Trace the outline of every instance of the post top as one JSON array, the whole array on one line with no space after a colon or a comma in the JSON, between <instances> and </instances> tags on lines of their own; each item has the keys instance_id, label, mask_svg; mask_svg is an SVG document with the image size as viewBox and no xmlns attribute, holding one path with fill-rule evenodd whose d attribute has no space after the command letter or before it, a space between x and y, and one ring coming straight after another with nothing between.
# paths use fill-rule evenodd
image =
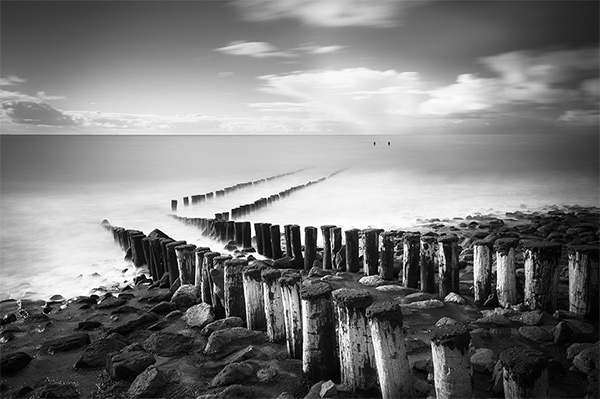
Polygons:
<instances>
[{"instance_id":1,"label":"post top","mask_svg":"<svg viewBox=\"0 0 600 399\"><path fill-rule=\"evenodd\" d=\"M383 229L372 228L368 228L361 231L365 234L378 234L384 231Z\"/></svg>"},{"instance_id":2,"label":"post top","mask_svg":"<svg viewBox=\"0 0 600 399\"><path fill-rule=\"evenodd\" d=\"M278 280L281 276L281 270L279 269L270 268L266 268L261 270L261 277L263 282L272 283Z\"/></svg>"},{"instance_id":3,"label":"post top","mask_svg":"<svg viewBox=\"0 0 600 399\"><path fill-rule=\"evenodd\" d=\"M226 261L232 259L232 256L230 255L219 255L221 256L217 256L213 259L215 263L221 263Z\"/></svg>"},{"instance_id":4,"label":"post top","mask_svg":"<svg viewBox=\"0 0 600 399\"><path fill-rule=\"evenodd\" d=\"M594 258L594 259L598 259L600 251L600 249L598 246L590 245L572 245L568 246L568 253L571 254L576 252L583 253L584 253Z\"/></svg>"},{"instance_id":5,"label":"post top","mask_svg":"<svg viewBox=\"0 0 600 399\"><path fill-rule=\"evenodd\" d=\"M374 303L367 308L366 313L367 318L372 319L376 319L380 321L387 321L394 327L402 327L403 323L403 316L400 303L393 301L383 301Z\"/></svg>"},{"instance_id":6,"label":"post top","mask_svg":"<svg viewBox=\"0 0 600 399\"><path fill-rule=\"evenodd\" d=\"M177 246L183 245L188 243L185 241L170 241L172 242L168 242L166 245L167 248L173 248L173 249Z\"/></svg>"},{"instance_id":7,"label":"post top","mask_svg":"<svg viewBox=\"0 0 600 399\"><path fill-rule=\"evenodd\" d=\"M455 325L444 325L439 327L435 327L432 331L431 342L437 345L445 346L451 349L458 349L462 352L467 351L468 349L471 337L466 327L460 323Z\"/></svg>"},{"instance_id":8,"label":"post top","mask_svg":"<svg viewBox=\"0 0 600 399\"><path fill-rule=\"evenodd\" d=\"M301 278L301 276L299 272L293 271L285 271L278 280L279 284L283 287L287 287L286 286L290 287L295 285L300 282Z\"/></svg>"},{"instance_id":9,"label":"post top","mask_svg":"<svg viewBox=\"0 0 600 399\"><path fill-rule=\"evenodd\" d=\"M421 234L418 232L407 232L402 236L403 240L408 241L415 242L420 240L421 238Z\"/></svg>"},{"instance_id":10,"label":"post top","mask_svg":"<svg viewBox=\"0 0 600 399\"><path fill-rule=\"evenodd\" d=\"M305 232L308 231L317 231L317 228L313 226L307 226L304 228Z\"/></svg>"},{"instance_id":11,"label":"post top","mask_svg":"<svg viewBox=\"0 0 600 399\"><path fill-rule=\"evenodd\" d=\"M253 264L251 265L245 266L242 271L243 276L250 279L257 281L261 281L261 275L262 271L267 266L265 266L261 264Z\"/></svg>"},{"instance_id":12,"label":"post top","mask_svg":"<svg viewBox=\"0 0 600 399\"><path fill-rule=\"evenodd\" d=\"M436 236L428 235L421 235L420 240L426 243L432 243L436 242L437 238Z\"/></svg>"},{"instance_id":13,"label":"post top","mask_svg":"<svg viewBox=\"0 0 600 399\"><path fill-rule=\"evenodd\" d=\"M191 252L192 251L197 247L193 244L183 244L175 247L175 250L178 251L182 251L186 250Z\"/></svg>"},{"instance_id":14,"label":"post top","mask_svg":"<svg viewBox=\"0 0 600 399\"><path fill-rule=\"evenodd\" d=\"M201 253L211 252L211 249L208 247L198 247L193 251L197 253L203 252Z\"/></svg>"},{"instance_id":15,"label":"post top","mask_svg":"<svg viewBox=\"0 0 600 399\"><path fill-rule=\"evenodd\" d=\"M508 372L512 379L521 384L531 387L539 377L544 369L548 366L548 359L543 353L535 350L520 347L516 348L510 348L503 351L500 356L500 361L505 370Z\"/></svg>"},{"instance_id":16,"label":"post top","mask_svg":"<svg viewBox=\"0 0 600 399\"><path fill-rule=\"evenodd\" d=\"M208 258L211 260L215 258L216 257L221 255L220 252L208 252L203 254L205 259Z\"/></svg>"},{"instance_id":17,"label":"post top","mask_svg":"<svg viewBox=\"0 0 600 399\"><path fill-rule=\"evenodd\" d=\"M248 265L248 261L246 259L234 258L236 259L231 259L225 260L224 265L225 267L229 267L240 268L245 266Z\"/></svg>"},{"instance_id":18,"label":"post top","mask_svg":"<svg viewBox=\"0 0 600 399\"><path fill-rule=\"evenodd\" d=\"M562 247L561 243L550 241L524 240L520 243L525 249L536 250L558 250Z\"/></svg>"},{"instance_id":19,"label":"post top","mask_svg":"<svg viewBox=\"0 0 600 399\"><path fill-rule=\"evenodd\" d=\"M323 225L319 227L322 229L320 230L325 231L336 227L336 225Z\"/></svg>"},{"instance_id":20,"label":"post top","mask_svg":"<svg viewBox=\"0 0 600 399\"><path fill-rule=\"evenodd\" d=\"M341 288L332 292L333 297L336 302L344 303L347 307L366 309L373 301L372 297L368 291L363 289L357 289Z\"/></svg>"},{"instance_id":21,"label":"post top","mask_svg":"<svg viewBox=\"0 0 600 399\"><path fill-rule=\"evenodd\" d=\"M360 232L360 229L355 228L351 228L344 231L347 233L356 233Z\"/></svg>"},{"instance_id":22,"label":"post top","mask_svg":"<svg viewBox=\"0 0 600 399\"><path fill-rule=\"evenodd\" d=\"M519 244L520 240L519 238L499 238L501 239L497 239L494 243L494 248L496 252L508 252L510 248L517 248Z\"/></svg>"},{"instance_id":23,"label":"post top","mask_svg":"<svg viewBox=\"0 0 600 399\"><path fill-rule=\"evenodd\" d=\"M438 242L443 243L451 243L458 242L458 238L456 235L452 234L451 235L447 235L438 237Z\"/></svg>"},{"instance_id":24,"label":"post top","mask_svg":"<svg viewBox=\"0 0 600 399\"><path fill-rule=\"evenodd\" d=\"M315 299L323 297L328 297L332 291L331 285L325 282L317 282L313 284L307 285L302 287L300 295L303 300L308 300Z\"/></svg>"}]
</instances>

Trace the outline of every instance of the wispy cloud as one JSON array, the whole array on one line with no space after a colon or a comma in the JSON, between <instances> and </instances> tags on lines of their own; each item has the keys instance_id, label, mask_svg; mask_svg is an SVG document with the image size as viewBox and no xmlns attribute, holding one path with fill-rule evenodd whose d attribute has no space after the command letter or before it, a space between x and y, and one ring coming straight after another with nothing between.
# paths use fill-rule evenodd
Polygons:
<instances>
[{"instance_id":1,"label":"wispy cloud","mask_svg":"<svg viewBox=\"0 0 600 399\"><path fill-rule=\"evenodd\" d=\"M12 86L28 82L26 80L14 75L8 75L0 78L0 86Z\"/></svg>"},{"instance_id":2,"label":"wispy cloud","mask_svg":"<svg viewBox=\"0 0 600 399\"><path fill-rule=\"evenodd\" d=\"M294 57L295 54L288 52L279 50L269 43L265 42L234 41L225 46L214 50L226 54L248 56L257 58L276 57Z\"/></svg>"},{"instance_id":3,"label":"wispy cloud","mask_svg":"<svg viewBox=\"0 0 600 399\"><path fill-rule=\"evenodd\" d=\"M312 43L306 43L299 46L294 50L309 54L327 54L331 53L340 52L348 46L336 45L320 45L310 42Z\"/></svg>"},{"instance_id":4,"label":"wispy cloud","mask_svg":"<svg viewBox=\"0 0 600 399\"><path fill-rule=\"evenodd\" d=\"M258 22L281 19L296 19L309 26L339 27L348 26L362 26L385 27L395 26L400 23L403 11L408 8L425 3L425 0L299 0L237 0L234 4L246 20Z\"/></svg>"}]
</instances>

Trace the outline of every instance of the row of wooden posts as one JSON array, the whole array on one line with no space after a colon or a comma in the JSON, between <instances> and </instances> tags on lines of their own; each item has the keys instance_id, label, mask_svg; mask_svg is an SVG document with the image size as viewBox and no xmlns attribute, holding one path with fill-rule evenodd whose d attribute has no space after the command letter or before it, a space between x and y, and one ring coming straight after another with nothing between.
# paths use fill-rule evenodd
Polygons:
<instances>
[{"instance_id":1,"label":"row of wooden posts","mask_svg":"<svg viewBox=\"0 0 600 399\"><path fill-rule=\"evenodd\" d=\"M262 183L295 174L303 171L306 169L300 169L295 171L276 175L265 178L263 178L253 181L240 183L212 192L183 197L183 206L190 206L190 198L192 206L193 205L204 202L215 197L223 197L230 193L243 188L255 186ZM176 212L178 205L178 200L174 199L171 202L171 209Z\"/></svg>"},{"instance_id":2,"label":"row of wooden posts","mask_svg":"<svg viewBox=\"0 0 600 399\"><path fill-rule=\"evenodd\" d=\"M173 240L157 229L141 239L141 248L153 279L159 279L161 270L178 274L179 284L197 286L202 302L212 305L217 318L237 316L246 321L247 328L265 331L271 342L285 342L290 358L302 359L303 371L312 380L338 379L346 389L354 391L369 390L378 384L383 398L414 397L414 377L411 373L405 347L402 310L399 303L394 301L374 302L368 290L343 288L334 290L327 282L304 280L300 269L278 269L266 266L261 262L253 262L212 251L208 248ZM438 398L471 397L473 393L472 374L469 351L470 334L464 325L435 327L430 336L436 393ZM541 352L510 349L501 354L504 376L505 397L546 397L548 384L547 359ZM112 226L106 221L105 226L124 250L131 248L134 264L139 253L141 232ZM403 243L416 242L415 236L408 236ZM444 242L456 243L456 240L440 240L442 249ZM365 237L379 232L368 231Z\"/></svg>"}]
</instances>

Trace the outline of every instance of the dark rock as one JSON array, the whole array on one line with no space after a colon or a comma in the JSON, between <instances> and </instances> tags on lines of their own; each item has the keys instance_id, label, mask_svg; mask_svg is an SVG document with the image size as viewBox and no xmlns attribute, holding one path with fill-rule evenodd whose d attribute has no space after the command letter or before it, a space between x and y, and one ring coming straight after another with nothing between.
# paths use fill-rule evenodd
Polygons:
<instances>
[{"instance_id":1,"label":"dark rock","mask_svg":"<svg viewBox=\"0 0 600 399\"><path fill-rule=\"evenodd\" d=\"M86 333L77 333L44 342L41 347L40 352L45 353L62 352L80 348L87 345L91 343L90 336Z\"/></svg>"},{"instance_id":2,"label":"dark rock","mask_svg":"<svg viewBox=\"0 0 600 399\"><path fill-rule=\"evenodd\" d=\"M433 365L432 360L428 358L429 359L420 359L414 362L412 367L416 370L426 373L426 374L433 373Z\"/></svg>"},{"instance_id":3,"label":"dark rock","mask_svg":"<svg viewBox=\"0 0 600 399\"><path fill-rule=\"evenodd\" d=\"M231 316L221 320L217 320L207 325L201 330L200 334L204 336L209 336L215 331L236 327L243 327L245 323L240 317L235 316Z\"/></svg>"},{"instance_id":4,"label":"dark rock","mask_svg":"<svg viewBox=\"0 0 600 399\"><path fill-rule=\"evenodd\" d=\"M103 300L97 305L97 309L106 309L115 308L123 305L127 302L126 301L125 299L117 298L111 296Z\"/></svg>"},{"instance_id":5,"label":"dark rock","mask_svg":"<svg viewBox=\"0 0 600 399\"><path fill-rule=\"evenodd\" d=\"M138 344L134 344L125 348L119 353L108 354L106 367L108 374L112 379L119 380L127 380L132 381L149 366L155 363L155 359L154 356L144 351L142 347Z\"/></svg>"},{"instance_id":6,"label":"dark rock","mask_svg":"<svg viewBox=\"0 0 600 399\"><path fill-rule=\"evenodd\" d=\"M0 374L12 374L16 373L26 367L32 359L30 355L24 352L16 352L9 354L1 353L0 370Z\"/></svg>"},{"instance_id":7,"label":"dark rock","mask_svg":"<svg viewBox=\"0 0 600 399\"><path fill-rule=\"evenodd\" d=\"M126 305L119 307L110 313L112 314L110 315L121 314L126 314L139 313L141 310L138 308L131 306Z\"/></svg>"},{"instance_id":8,"label":"dark rock","mask_svg":"<svg viewBox=\"0 0 600 399\"><path fill-rule=\"evenodd\" d=\"M81 355L74 367L77 369L81 368L90 369L101 368L106 365L107 355L112 352L116 352L122 350L127 344L119 340L111 338L103 338L94 342L87 347Z\"/></svg>"},{"instance_id":9,"label":"dark rock","mask_svg":"<svg viewBox=\"0 0 600 399\"><path fill-rule=\"evenodd\" d=\"M214 377L210 384L211 387L225 386L237 383L241 383L254 376L256 372L256 367L254 363L248 362L244 362L230 364L224 367L223 370Z\"/></svg>"},{"instance_id":10,"label":"dark rock","mask_svg":"<svg viewBox=\"0 0 600 399\"><path fill-rule=\"evenodd\" d=\"M168 383L168 376L159 369L153 366L150 366L136 377L134 381L131 385L127 393L130 398L156 398L161 388Z\"/></svg>"},{"instance_id":11,"label":"dark rock","mask_svg":"<svg viewBox=\"0 0 600 399\"><path fill-rule=\"evenodd\" d=\"M161 315L164 315L169 313L172 311L177 309L177 305L175 303L168 301L162 301L150 309L150 313L151 312Z\"/></svg>"},{"instance_id":12,"label":"dark rock","mask_svg":"<svg viewBox=\"0 0 600 399\"><path fill-rule=\"evenodd\" d=\"M170 288L170 281L168 272L165 272L162 276L158 283L159 288Z\"/></svg>"},{"instance_id":13,"label":"dark rock","mask_svg":"<svg viewBox=\"0 0 600 399\"><path fill-rule=\"evenodd\" d=\"M270 396L264 392L252 387L236 384L234 384L216 393L203 395L200 396L196 399L228 399L232 398L247 399L263 399Z\"/></svg>"},{"instance_id":14,"label":"dark rock","mask_svg":"<svg viewBox=\"0 0 600 399\"><path fill-rule=\"evenodd\" d=\"M554 359L549 359L548 362L548 368L549 376L550 378L557 377L561 377L565 375L565 370L563 366L558 360Z\"/></svg>"},{"instance_id":15,"label":"dark rock","mask_svg":"<svg viewBox=\"0 0 600 399\"><path fill-rule=\"evenodd\" d=\"M137 318L127 322L115 328L111 331L122 335L126 335L135 330L141 327L154 322L158 320L158 315L154 313L149 312L140 316Z\"/></svg>"},{"instance_id":16,"label":"dark rock","mask_svg":"<svg viewBox=\"0 0 600 399\"><path fill-rule=\"evenodd\" d=\"M310 277L322 277L326 275L331 274L331 271L325 271L324 269L316 267L312 267L309 272L308 275Z\"/></svg>"},{"instance_id":17,"label":"dark rock","mask_svg":"<svg viewBox=\"0 0 600 399\"><path fill-rule=\"evenodd\" d=\"M218 356L223 357L237 349L240 345L245 346L255 343L264 342L266 338L264 334L257 331L254 331L239 327L234 327L213 332L210 336L204 351L204 354L211 356Z\"/></svg>"},{"instance_id":18,"label":"dark rock","mask_svg":"<svg viewBox=\"0 0 600 399\"><path fill-rule=\"evenodd\" d=\"M483 305L483 307L492 307L494 308L498 306L499 304L497 296L495 293L491 293L486 300Z\"/></svg>"},{"instance_id":19,"label":"dark rock","mask_svg":"<svg viewBox=\"0 0 600 399\"><path fill-rule=\"evenodd\" d=\"M455 325L459 323L456 320L449 317L442 317L436 322L435 326L438 327L445 325Z\"/></svg>"},{"instance_id":20,"label":"dark rock","mask_svg":"<svg viewBox=\"0 0 600 399\"><path fill-rule=\"evenodd\" d=\"M215 320L215 315L212 306L205 303L201 303L196 305L189 307L185 313L184 318L188 327L201 329L207 325Z\"/></svg>"},{"instance_id":21,"label":"dark rock","mask_svg":"<svg viewBox=\"0 0 600 399\"><path fill-rule=\"evenodd\" d=\"M148 293L139 299L140 302L157 303L159 303L165 301L170 301L172 297L172 293L168 290L161 289L157 291L148 291Z\"/></svg>"},{"instance_id":22,"label":"dark rock","mask_svg":"<svg viewBox=\"0 0 600 399\"><path fill-rule=\"evenodd\" d=\"M496 364L498 360L498 356L494 352L493 350L485 348L480 348L482 349L477 349L475 353L471 356L470 360L474 371L478 372L483 373L487 372L492 373Z\"/></svg>"},{"instance_id":23,"label":"dark rock","mask_svg":"<svg viewBox=\"0 0 600 399\"><path fill-rule=\"evenodd\" d=\"M531 326L538 326L542 324L543 324L544 314L544 312L540 310L535 310L533 311L529 311L522 313L520 317L520 321L524 324Z\"/></svg>"},{"instance_id":24,"label":"dark rock","mask_svg":"<svg viewBox=\"0 0 600 399\"><path fill-rule=\"evenodd\" d=\"M49 384L42 388L39 394L39 398L79 398L79 394L76 389L72 385L68 384Z\"/></svg>"},{"instance_id":25,"label":"dark rock","mask_svg":"<svg viewBox=\"0 0 600 399\"><path fill-rule=\"evenodd\" d=\"M490 387L490 391L494 397L504 397L503 376L503 371L504 369L501 361L499 359L495 365L493 370L492 377L492 386Z\"/></svg>"},{"instance_id":26,"label":"dark rock","mask_svg":"<svg viewBox=\"0 0 600 399\"><path fill-rule=\"evenodd\" d=\"M541 327L535 326L523 326L519 328L518 332L520 336L531 341L539 343L548 342L553 340L553 335Z\"/></svg>"},{"instance_id":27,"label":"dark rock","mask_svg":"<svg viewBox=\"0 0 600 399\"><path fill-rule=\"evenodd\" d=\"M552 329L553 339L554 344L561 344L569 342L574 338L576 334L574 330L570 326L567 322L561 321Z\"/></svg>"},{"instance_id":28,"label":"dark rock","mask_svg":"<svg viewBox=\"0 0 600 399\"><path fill-rule=\"evenodd\" d=\"M319 396L322 398L332 398L337 396L338 392L336 386L330 379L322 384L320 389Z\"/></svg>"},{"instance_id":29,"label":"dark rock","mask_svg":"<svg viewBox=\"0 0 600 399\"><path fill-rule=\"evenodd\" d=\"M593 344L591 343L572 343L567 349L567 351L566 356L568 360L572 360L578 354L585 349L590 348Z\"/></svg>"},{"instance_id":30,"label":"dark rock","mask_svg":"<svg viewBox=\"0 0 600 399\"><path fill-rule=\"evenodd\" d=\"M274 381L278 379L279 373L276 369L268 365L265 366L260 368L259 368L257 372L256 373L256 378L259 382L264 384L273 382Z\"/></svg>"},{"instance_id":31,"label":"dark rock","mask_svg":"<svg viewBox=\"0 0 600 399\"><path fill-rule=\"evenodd\" d=\"M173 302L180 308L187 308L196 304L197 297L197 286L190 284L186 284L181 286L176 290L171 299L171 302Z\"/></svg>"},{"instance_id":32,"label":"dark rock","mask_svg":"<svg viewBox=\"0 0 600 399\"><path fill-rule=\"evenodd\" d=\"M102 327L102 323L98 321L82 321L84 322L79 322L77 327L75 328L78 330L91 330Z\"/></svg>"},{"instance_id":33,"label":"dark rock","mask_svg":"<svg viewBox=\"0 0 600 399\"><path fill-rule=\"evenodd\" d=\"M406 348L406 352L408 355L412 355L418 353L423 352L431 348L431 346L422 340L418 338L406 338L405 341Z\"/></svg>"},{"instance_id":34,"label":"dark rock","mask_svg":"<svg viewBox=\"0 0 600 399\"><path fill-rule=\"evenodd\" d=\"M294 263L293 258L289 257L284 257L274 261L273 266L274 268L281 269L290 269L294 268Z\"/></svg>"},{"instance_id":35,"label":"dark rock","mask_svg":"<svg viewBox=\"0 0 600 399\"><path fill-rule=\"evenodd\" d=\"M9 313L9 314L4 315L0 321L0 326L4 326L5 325L16 321L17 320L17 316L13 313Z\"/></svg>"},{"instance_id":36,"label":"dark rock","mask_svg":"<svg viewBox=\"0 0 600 399\"><path fill-rule=\"evenodd\" d=\"M179 334L175 334L167 332L155 332L143 342L143 347L150 352L165 357L170 357L178 355L189 354L193 349L193 339Z\"/></svg>"},{"instance_id":37,"label":"dark rock","mask_svg":"<svg viewBox=\"0 0 600 399\"><path fill-rule=\"evenodd\" d=\"M576 355L573 360L573 368L574 370L582 373L587 374L594 369L599 369L599 343L597 342L588 348L583 350Z\"/></svg>"}]
</instances>

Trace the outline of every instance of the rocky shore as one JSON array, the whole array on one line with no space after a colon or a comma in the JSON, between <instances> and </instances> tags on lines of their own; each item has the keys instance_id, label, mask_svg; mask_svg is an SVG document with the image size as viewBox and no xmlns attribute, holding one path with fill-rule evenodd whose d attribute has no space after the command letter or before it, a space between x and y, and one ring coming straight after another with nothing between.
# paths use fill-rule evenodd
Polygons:
<instances>
[{"instance_id":1,"label":"rocky shore","mask_svg":"<svg viewBox=\"0 0 600 399\"><path fill-rule=\"evenodd\" d=\"M171 290L165 285L140 276L123 290L69 299L57 295L45 301L5 301L0 303L1 395L7 398L41 398L64 397L100 398L230 398L267 398L382 397L378 389L359 392L349 392L336 377L328 381L312 381L304 377L301 360L290 359L285 343L270 343L265 332L246 329L246 321L234 316L217 320L211 306L201 302L195 290ZM501 353L507 348L535 349L548 357L549 388L548 396L554 398L598 398L599 342L598 313L584 320L569 313L567 247L584 245L599 248L600 208L550 207L540 212L510 212L502 218L489 215L471 215L450 220L424 220L411 231L436 237L457 236L460 253L460 293L453 292L443 297L404 286L401 280L402 249L401 237L408 232L396 232L393 280L315 267L301 276L303 286L325 281L332 289L359 288L369 291L375 302L393 300L401 305L407 355L415 383L416 398L435 397L434 381L430 339L433 326L460 324L466 326L471 336L469 352L473 373L474 397L503 397ZM473 247L480 240L495 241L503 238L554 242L562 245L557 310L551 313L540 310L530 310L523 304L524 260L520 252L516 258L517 304L500 308L496 295L491 295L482 306L474 302ZM247 258L251 264L277 267L287 262L254 259L253 254L233 251L232 255ZM319 248L315 264L319 265L323 254ZM592 277L598 285L598 270Z\"/></svg>"}]
</instances>

